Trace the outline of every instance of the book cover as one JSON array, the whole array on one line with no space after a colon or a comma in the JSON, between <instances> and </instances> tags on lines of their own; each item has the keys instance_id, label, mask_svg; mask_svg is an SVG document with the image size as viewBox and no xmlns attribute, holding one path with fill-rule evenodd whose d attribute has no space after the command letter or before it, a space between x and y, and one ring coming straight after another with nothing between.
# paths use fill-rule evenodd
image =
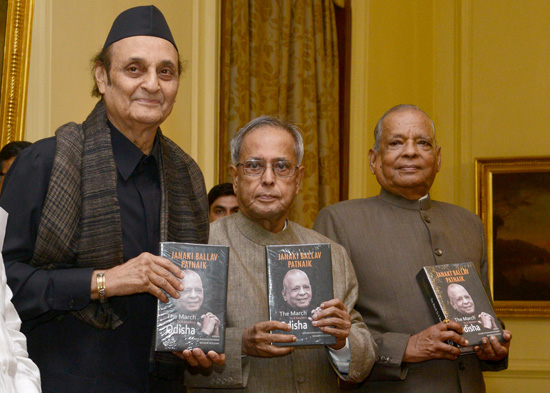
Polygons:
<instances>
[{"instance_id":1,"label":"book cover","mask_svg":"<svg viewBox=\"0 0 550 393\"><path fill-rule=\"evenodd\" d=\"M280 321L289 324L292 330L288 332L276 330L272 333L296 335L297 341L293 343L275 344L281 346L330 345L337 343L335 337L322 332L319 328L312 325L313 314L318 311L321 303L334 298L333 292L331 250L330 244L304 244L300 245L266 245L268 289L268 304L270 320Z\"/></svg>"},{"instance_id":2,"label":"book cover","mask_svg":"<svg viewBox=\"0 0 550 393\"><path fill-rule=\"evenodd\" d=\"M220 353L224 353L224 342L227 290L227 279L229 250L229 246L215 246L211 245L168 242L160 242L160 255L168 259L182 270L185 276L182 280L185 289L180 292L180 298L176 299L168 295L169 300L166 304L158 299L155 350L163 352L182 351L186 349L199 348L206 353L211 350Z\"/></svg>"},{"instance_id":3,"label":"book cover","mask_svg":"<svg viewBox=\"0 0 550 393\"><path fill-rule=\"evenodd\" d=\"M434 314L440 322L445 319L458 322L464 330L463 336L468 340L470 345L466 347L461 347L452 342L448 343L459 347L462 353L473 353L473 346L481 344L481 338L493 335L500 341L504 341L500 325L493 308L473 263L472 262L455 264L428 266L422 268L417 277L423 291L432 307Z\"/></svg>"}]
</instances>

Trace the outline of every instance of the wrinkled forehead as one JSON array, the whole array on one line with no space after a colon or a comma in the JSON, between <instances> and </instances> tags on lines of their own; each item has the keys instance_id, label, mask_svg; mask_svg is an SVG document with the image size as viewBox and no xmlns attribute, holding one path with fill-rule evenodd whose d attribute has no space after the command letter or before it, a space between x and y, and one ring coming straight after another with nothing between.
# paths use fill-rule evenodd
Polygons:
<instances>
[{"instance_id":1,"label":"wrinkled forehead","mask_svg":"<svg viewBox=\"0 0 550 393\"><path fill-rule=\"evenodd\" d=\"M197 288L198 287L202 288L202 281L200 277L196 272L188 270L184 271L184 275L185 275L182 281L184 285L184 286Z\"/></svg>"},{"instance_id":2,"label":"wrinkled forehead","mask_svg":"<svg viewBox=\"0 0 550 393\"><path fill-rule=\"evenodd\" d=\"M295 286L300 284L304 285L305 284L309 285L309 278L306 273L298 270L296 271L292 271L290 272L285 276L284 283L287 286Z\"/></svg>"},{"instance_id":3,"label":"wrinkled forehead","mask_svg":"<svg viewBox=\"0 0 550 393\"><path fill-rule=\"evenodd\" d=\"M285 129L268 125L265 125L249 131L243 138L240 153L240 159L260 158L269 161L273 159L280 159L285 158L291 160L296 160L296 154L294 148L295 142L291 133Z\"/></svg>"},{"instance_id":4,"label":"wrinkled forehead","mask_svg":"<svg viewBox=\"0 0 550 393\"><path fill-rule=\"evenodd\" d=\"M450 288L449 289L449 294L452 298L456 299L462 297L469 296L469 294L467 290L464 287L460 286L455 286Z\"/></svg>"},{"instance_id":5,"label":"wrinkled forehead","mask_svg":"<svg viewBox=\"0 0 550 393\"><path fill-rule=\"evenodd\" d=\"M223 195L219 197L212 203L211 207L212 206L237 206L237 199L236 195Z\"/></svg>"},{"instance_id":6,"label":"wrinkled forehead","mask_svg":"<svg viewBox=\"0 0 550 393\"><path fill-rule=\"evenodd\" d=\"M403 108L390 113L382 122L382 136L395 133L403 130L413 128L418 132L433 139L434 133L432 122L426 114L420 110L412 108Z\"/></svg>"}]
</instances>

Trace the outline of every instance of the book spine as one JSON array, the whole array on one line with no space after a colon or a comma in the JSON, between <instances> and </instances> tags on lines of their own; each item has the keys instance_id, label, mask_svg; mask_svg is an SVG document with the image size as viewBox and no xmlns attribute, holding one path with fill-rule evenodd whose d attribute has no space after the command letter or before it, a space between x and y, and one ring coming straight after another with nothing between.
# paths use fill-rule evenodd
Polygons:
<instances>
[{"instance_id":1,"label":"book spine","mask_svg":"<svg viewBox=\"0 0 550 393\"><path fill-rule=\"evenodd\" d=\"M430 280L429 273L424 269L422 269L417 277L422 289L430 303L434 312L434 314L438 320L440 322L448 318L448 316L446 316L433 288L433 284ZM455 342L451 340L447 340L446 343L452 346L459 347Z\"/></svg>"},{"instance_id":2,"label":"book spine","mask_svg":"<svg viewBox=\"0 0 550 393\"><path fill-rule=\"evenodd\" d=\"M429 276L425 269L422 269L418 277L422 290L432 306L435 315L438 321L443 321L446 317L434 291L432 285L430 281Z\"/></svg>"}]
</instances>

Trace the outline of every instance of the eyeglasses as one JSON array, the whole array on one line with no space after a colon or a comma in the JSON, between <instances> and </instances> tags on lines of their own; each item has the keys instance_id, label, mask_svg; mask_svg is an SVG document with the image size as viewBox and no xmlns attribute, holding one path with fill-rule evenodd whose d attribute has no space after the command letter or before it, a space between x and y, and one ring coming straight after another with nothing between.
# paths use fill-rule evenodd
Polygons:
<instances>
[{"instance_id":1,"label":"eyeglasses","mask_svg":"<svg viewBox=\"0 0 550 393\"><path fill-rule=\"evenodd\" d=\"M295 165L288 161L284 160L277 161L272 164L266 162L263 160L251 159L241 163L237 163L237 167L242 165L245 175L257 177L264 174L268 166L270 166L276 176L280 178L285 178L292 177L296 172L299 167Z\"/></svg>"}]
</instances>

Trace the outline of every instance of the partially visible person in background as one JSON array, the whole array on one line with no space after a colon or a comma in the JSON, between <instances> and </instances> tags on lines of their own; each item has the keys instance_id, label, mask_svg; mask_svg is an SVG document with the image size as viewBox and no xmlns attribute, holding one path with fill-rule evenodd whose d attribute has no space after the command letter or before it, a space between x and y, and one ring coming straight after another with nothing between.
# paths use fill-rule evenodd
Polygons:
<instances>
[{"instance_id":1,"label":"partially visible person in background","mask_svg":"<svg viewBox=\"0 0 550 393\"><path fill-rule=\"evenodd\" d=\"M208 192L209 212L209 218L211 223L220 218L238 212L239 209L236 197L231 183L223 183L215 186Z\"/></svg>"},{"instance_id":2,"label":"partially visible person in background","mask_svg":"<svg viewBox=\"0 0 550 393\"><path fill-rule=\"evenodd\" d=\"M4 178L6 174L19 152L31 145L33 143L26 141L16 141L6 144L0 151L0 190L1 190Z\"/></svg>"},{"instance_id":3,"label":"partially visible person in background","mask_svg":"<svg viewBox=\"0 0 550 393\"><path fill-rule=\"evenodd\" d=\"M5 271L3 260L0 253L0 367L2 371L0 374L0 392L5 393L17 393L21 392L30 393L37 393L41 392L40 383L40 376L39 369L28 356L27 349L27 343L25 335L20 331L21 321L11 301L12 293L8 286ZM0 249L2 248L5 232L5 228L8 215L6 211L0 208Z\"/></svg>"}]
</instances>

